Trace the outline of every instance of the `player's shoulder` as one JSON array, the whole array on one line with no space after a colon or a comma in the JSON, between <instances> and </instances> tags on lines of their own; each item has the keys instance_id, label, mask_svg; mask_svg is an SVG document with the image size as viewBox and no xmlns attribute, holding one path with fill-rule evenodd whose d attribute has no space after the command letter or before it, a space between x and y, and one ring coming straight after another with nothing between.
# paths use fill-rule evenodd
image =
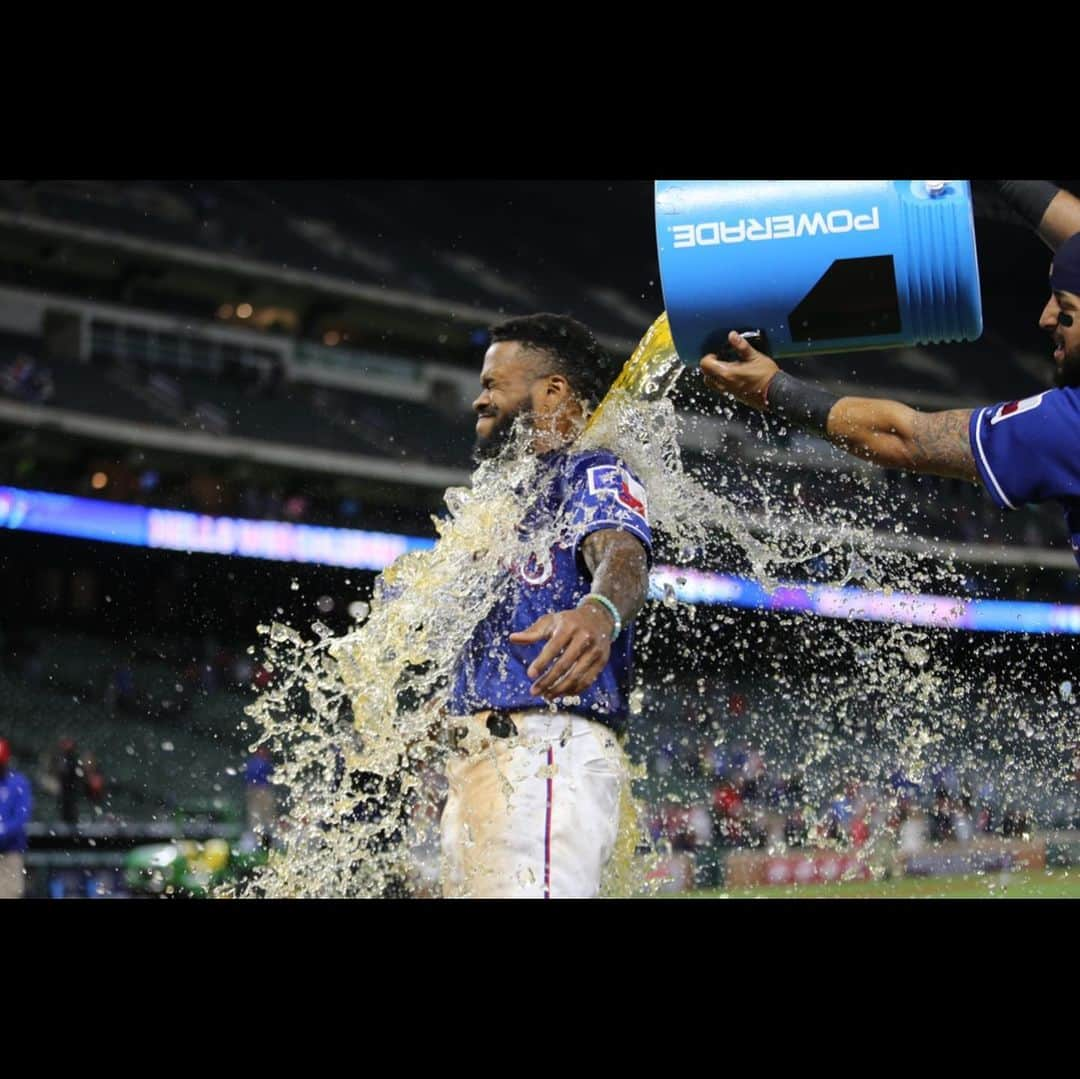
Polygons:
<instances>
[{"instance_id":1,"label":"player's shoulder","mask_svg":"<svg viewBox=\"0 0 1080 1079\"><path fill-rule=\"evenodd\" d=\"M595 463L621 463L621 459L613 452L607 449L599 447L586 447L588 448L571 449L565 454L568 467L580 467L584 465Z\"/></svg>"},{"instance_id":2,"label":"player's shoulder","mask_svg":"<svg viewBox=\"0 0 1080 1079\"><path fill-rule=\"evenodd\" d=\"M633 471L621 456L610 450L599 448L588 448L569 452L566 456L565 468L568 473L585 474L592 468L604 467L620 469L634 475Z\"/></svg>"},{"instance_id":3,"label":"player's shoulder","mask_svg":"<svg viewBox=\"0 0 1080 1079\"><path fill-rule=\"evenodd\" d=\"M1055 404L1061 408L1068 409L1077 414L1080 414L1080 387L1065 387L1047 392L1058 396L1055 397Z\"/></svg>"},{"instance_id":4,"label":"player's shoulder","mask_svg":"<svg viewBox=\"0 0 1080 1079\"><path fill-rule=\"evenodd\" d=\"M987 423L991 428L1007 423L1012 427L1013 421L1020 421L1020 425L1026 428L1033 428L1056 421L1063 422L1080 419L1080 388L1067 387L1047 390L1022 398L1013 399L975 411L975 418Z\"/></svg>"}]
</instances>

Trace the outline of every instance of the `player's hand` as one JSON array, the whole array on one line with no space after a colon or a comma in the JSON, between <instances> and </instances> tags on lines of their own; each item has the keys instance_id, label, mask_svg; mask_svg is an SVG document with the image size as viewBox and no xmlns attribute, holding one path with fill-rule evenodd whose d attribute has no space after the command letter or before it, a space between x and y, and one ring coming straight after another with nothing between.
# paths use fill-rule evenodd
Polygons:
<instances>
[{"instance_id":1,"label":"player's hand","mask_svg":"<svg viewBox=\"0 0 1080 1079\"><path fill-rule=\"evenodd\" d=\"M611 651L613 623L607 611L594 601L579 607L542 616L525 630L510 635L509 640L516 644L529 644L544 640L548 642L527 670L528 677L534 680L529 694L550 699L579 694L591 686L607 664Z\"/></svg>"},{"instance_id":2,"label":"player's hand","mask_svg":"<svg viewBox=\"0 0 1080 1079\"><path fill-rule=\"evenodd\" d=\"M739 358L733 362L723 362L714 354L705 355L700 362L706 386L713 390L729 393L742 403L763 412L766 406L766 390L771 379L779 370L777 364L769 357L753 348L737 332L733 331L729 335L728 340Z\"/></svg>"}]
</instances>

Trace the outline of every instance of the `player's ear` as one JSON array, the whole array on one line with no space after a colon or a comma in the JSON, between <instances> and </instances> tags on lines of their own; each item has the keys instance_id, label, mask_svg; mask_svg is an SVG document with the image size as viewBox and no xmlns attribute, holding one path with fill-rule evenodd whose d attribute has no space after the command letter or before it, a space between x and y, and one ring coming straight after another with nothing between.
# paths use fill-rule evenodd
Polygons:
<instances>
[{"instance_id":1,"label":"player's ear","mask_svg":"<svg viewBox=\"0 0 1080 1079\"><path fill-rule=\"evenodd\" d=\"M565 376L559 373L551 373L545 379L545 393L552 405L559 405L573 396L570 385Z\"/></svg>"}]
</instances>

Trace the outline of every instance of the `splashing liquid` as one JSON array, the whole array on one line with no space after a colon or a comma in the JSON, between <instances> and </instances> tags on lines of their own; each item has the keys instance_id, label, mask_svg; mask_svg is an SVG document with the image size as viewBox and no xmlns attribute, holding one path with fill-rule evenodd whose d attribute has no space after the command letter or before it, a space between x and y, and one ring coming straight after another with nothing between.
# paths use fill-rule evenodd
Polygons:
<instances>
[{"instance_id":1,"label":"splashing liquid","mask_svg":"<svg viewBox=\"0 0 1080 1079\"><path fill-rule=\"evenodd\" d=\"M439 539L434 549L403 555L379 577L363 623L337 639L316 623L314 642L281 623L259 628L268 637L267 662L278 681L247 710L263 731L257 744L267 744L282 763L281 781L291 794L281 848L252 886L251 893L270 896L387 895L407 873L405 836L409 833L420 771L437 766L444 755L449 689L458 658L479 623L488 615L507 580L507 567L546 557L564 523L554 519L524 540L517 529L523 509L520 492L536 489L537 458L521 449L528 432L521 429L509 451L477 467L471 489L453 488L446 492L447 517L435 521ZM641 453L644 416L633 415L634 403L656 407L682 370L664 315L651 328L588 424L580 443L614 449L633 442L635 458L648 459L652 439ZM605 877L607 894L627 894L641 890L645 870L636 874L634 852L641 840L640 812L627 788L623 793L618 852ZM655 435L672 462L678 462L670 407L657 417Z\"/></svg>"},{"instance_id":2,"label":"splashing liquid","mask_svg":"<svg viewBox=\"0 0 1080 1079\"><path fill-rule=\"evenodd\" d=\"M450 488L434 549L402 556L377 579L370 605L354 629L338 638L316 622L312 640L279 623L260 627L275 684L246 709L280 764L277 777L288 792L287 814L275 854L244 893L271 896L372 896L397 894L411 874L411 852L422 846L435 814L416 812L427 796L420 778L440 772L445 755L449 689L459 654L506 587L508 566L543 558L560 533L557 519L522 540L517 527L523 511L521 492L535 489L538 460L527 452L519 429L509 452L476 468L470 489ZM679 438L683 423L669 396L683 369L664 314L650 328L576 441L579 448L602 447L622 456L648 491L657 560L706 568L739 560L769 589L794 572L812 568L811 580L901 591L962 591L963 579L951 564L883 546L880 534L860 523L880 514L880 492L856 473L833 504L807 509L795 489L776 486L782 468L764 470L705 453L705 467L693 472L685 468ZM877 742L913 776L925 769L927 752L961 732L967 716L1020 714L1021 702L968 687L961 707L955 673L939 650L940 635L903 626L869 629L867 623L830 623L827 636L813 617L783 620L782 640L771 669L772 714L746 719L762 749L806 771L807 805L840 785L863 747L860 715L873 710ZM670 672L663 680L694 667L708 638L700 623L726 617L677 603L649 603L638 619L636 650ZM626 787L616 854L605 876L605 895L641 894L649 860L639 857L645 815ZM737 670L741 655L770 646L762 633L752 629L709 660L721 674ZM706 730L714 713L705 688L688 701L684 718ZM763 453L782 466L785 449L768 430L757 429ZM787 656L820 658L820 669L796 676ZM835 657L854 659L854 675L836 673ZM631 711L640 711L644 688L639 674ZM725 410L723 401L708 393L709 408ZM681 630L669 630L672 614Z\"/></svg>"}]
</instances>

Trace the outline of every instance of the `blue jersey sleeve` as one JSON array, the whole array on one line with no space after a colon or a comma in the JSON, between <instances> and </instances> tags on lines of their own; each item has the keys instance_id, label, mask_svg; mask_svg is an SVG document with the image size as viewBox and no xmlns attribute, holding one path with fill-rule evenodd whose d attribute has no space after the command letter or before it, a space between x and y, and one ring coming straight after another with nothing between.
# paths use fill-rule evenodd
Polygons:
<instances>
[{"instance_id":1,"label":"blue jersey sleeve","mask_svg":"<svg viewBox=\"0 0 1080 1079\"><path fill-rule=\"evenodd\" d=\"M583 454L574 461L568 479L566 494L569 526L575 553L586 536L593 532L608 529L617 529L629 532L642 543L651 559L652 535L648 520L647 495L642 484L620 459L609 453Z\"/></svg>"},{"instance_id":2,"label":"blue jersey sleeve","mask_svg":"<svg viewBox=\"0 0 1080 1079\"><path fill-rule=\"evenodd\" d=\"M1066 389L1049 391L1022 400L1007 402L975 410L969 422L969 439L980 477L993 499L1000 507L1014 509L1027 502L1066 501L1080 497L1080 390Z\"/></svg>"}]
</instances>

